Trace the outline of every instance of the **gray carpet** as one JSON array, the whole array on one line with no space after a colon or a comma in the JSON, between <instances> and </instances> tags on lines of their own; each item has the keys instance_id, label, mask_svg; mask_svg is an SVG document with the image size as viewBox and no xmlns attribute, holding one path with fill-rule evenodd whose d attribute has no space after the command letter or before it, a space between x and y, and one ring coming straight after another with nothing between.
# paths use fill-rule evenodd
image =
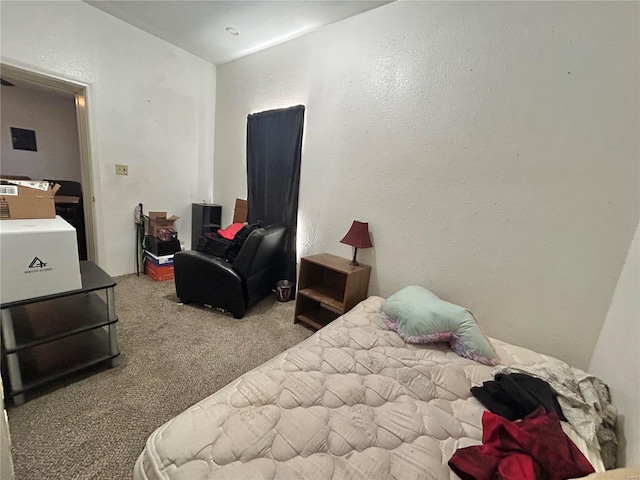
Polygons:
<instances>
[{"instance_id":1,"label":"gray carpet","mask_svg":"<svg viewBox=\"0 0 640 480\"><path fill-rule=\"evenodd\" d=\"M193 404L218 390L239 376L308 337L312 332L299 324L293 325L294 302L280 303L272 296L264 300L239 320L207 308L177 303L173 281L155 282L148 277L130 275L117 278L116 295L116 308L119 319L117 336L121 353L119 364L114 368L101 370L74 380L31 399L22 406L9 408L8 413L13 444L12 451L17 480L56 479L131 479L135 461L143 448L147 437L158 427Z\"/></svg>"}]
</instances>

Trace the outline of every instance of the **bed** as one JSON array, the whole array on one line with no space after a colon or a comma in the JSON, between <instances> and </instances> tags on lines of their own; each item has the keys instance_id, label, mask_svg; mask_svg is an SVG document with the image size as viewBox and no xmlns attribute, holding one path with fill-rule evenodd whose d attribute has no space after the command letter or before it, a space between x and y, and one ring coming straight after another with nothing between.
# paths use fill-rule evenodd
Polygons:
<instances>
[{"instance_id":1,"label":"bed","mask_svg":"<svg viewBox=\"0 0 640 480\"><path fill-rule=\"evenodd\" d=\"M481 443L481 419L484 408L470 393L470 388L491 379L494 368L456 355L446 344L417 345L406 343L386 325L380 313L384 299L376 296L367 299L350 311L306 340L244 375L214 394L191 407L156 430L149 438L135 465L134 478L138 480L262 479L295 478L320 479L458 479L446 463L456 449ZM503 367L545 366L550 371L567 367L560 360L492 338L492 344ZM585 442L568 423L563 422L563 429L585 455L598 472L604 469L599 453Z\"/></svg>"}]
</instances>

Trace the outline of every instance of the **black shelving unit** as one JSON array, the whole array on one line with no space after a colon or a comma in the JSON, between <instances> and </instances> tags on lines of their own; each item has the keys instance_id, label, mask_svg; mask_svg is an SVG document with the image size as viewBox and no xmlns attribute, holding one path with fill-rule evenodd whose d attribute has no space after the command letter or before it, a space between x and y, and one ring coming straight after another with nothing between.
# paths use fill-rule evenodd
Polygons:
<instances>
[{"instance_id":1,"label":"black shelving unit","mask_svg":"<svg viewBox=\"0 0 640 480\"><path fill-rule=\"evenodd\" d=\"M221 206L216 204L198 203L192 203L192 226L191 249L195 250L198 244L198 240L208 232L214 232L221 228Z\"/></svg>"},{"instance_id":2,"label":"black shelving unit","mask_svg":"<svg viewBox=\"0 0 640 480\"><path fill-rule=\"evenodd\" d=\"M116 282L96 265L89 261L81 261L80 268L83 289L49 296L2 304L2 357L7 370L8 386L5 391L17 406L24 403L26 392L97 364L115 359L119 354L115 329L118 319L115 313L114 289ZM97 294L102 290L106 291L104 295Z\"/></svg>"}]
</instances>

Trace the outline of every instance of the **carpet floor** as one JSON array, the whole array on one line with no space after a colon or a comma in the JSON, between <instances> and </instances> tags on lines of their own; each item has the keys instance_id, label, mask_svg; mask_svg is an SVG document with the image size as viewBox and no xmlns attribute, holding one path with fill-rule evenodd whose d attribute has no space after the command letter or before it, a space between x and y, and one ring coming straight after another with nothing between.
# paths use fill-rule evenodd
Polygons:
<instances>
[{"instance_id":1,"label":"carpet floor","mask_svg":"<svg viewBox=\"0 0 640 480\"><path fill-rule=\"evenodd\" d=\"M131 479L135 460L144 448L146 439L155 429L193 404L215 392L239 376L310 336L313 332L299 324L293 325L294 302L280 303L272 295L259 303L240 320L205 307L178 304L173 281L156 282L145 276L128 275L118 278L116 287L117 335L121 355L115 368L102 368L56 386L30 399L23 405L8 408L14 466L17 480L55 479Z\"/></svg>"}]
</instances>

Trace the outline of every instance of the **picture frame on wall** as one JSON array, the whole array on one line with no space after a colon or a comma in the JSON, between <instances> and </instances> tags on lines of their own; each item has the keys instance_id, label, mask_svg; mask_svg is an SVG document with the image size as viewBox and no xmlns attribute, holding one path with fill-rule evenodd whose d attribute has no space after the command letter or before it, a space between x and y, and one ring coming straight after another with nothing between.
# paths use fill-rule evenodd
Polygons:
<instances>
[{"instance_id":1,"label":"picture frame on wall","mask_svg":"<svg viewBox=\"0 0 640 480\"><path fill-rule=\"evenodd\" d=\"M14 127L10 127L13 146L14 149L18 150L37 151L36 135L34 130L25 129Z\"/></svg>"}]
</instances>

